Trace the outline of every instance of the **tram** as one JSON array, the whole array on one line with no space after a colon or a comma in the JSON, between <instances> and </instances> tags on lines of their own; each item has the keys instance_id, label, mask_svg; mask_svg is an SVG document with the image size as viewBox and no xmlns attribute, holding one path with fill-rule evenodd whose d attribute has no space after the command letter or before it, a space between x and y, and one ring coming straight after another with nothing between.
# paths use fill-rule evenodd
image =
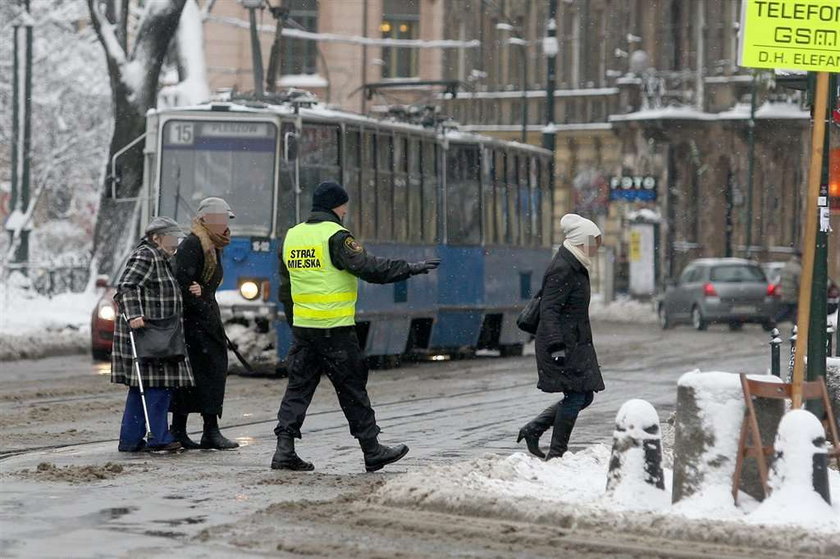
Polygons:
<instances>
[{"instance_id":1,"label":"tram","mask_svg":"<svg viewBox=\"0 0 840 559\"><path fill-rule=\"evenodd\" d=\"M527 337L514 325L517 314L537 290L551 253L552 195L548 172L551 153L540 148L461 132L436 122L426 126L392 118L375 118L324 108L310 97L276 104L243 100L153 111L148 114L141 216L143 223L155 215L171 216L187 228L200 200L211 195L228 200L237 216L230 224L233 240L223 252L225 276L217 296L229 335L259 371L281 371L292 337L278 300L279 275L278 256L285 232L309 214L312 190L324 179L341 182L351 197L345 225L374 255L413 261L437 257L443 260L438 272L391 285L360 284L357 323L360 343L374 365L394 367L406 356L440 359L469 355L480 349L495 350L504 355L520 354Z\"/></svg>"}]
</instances>

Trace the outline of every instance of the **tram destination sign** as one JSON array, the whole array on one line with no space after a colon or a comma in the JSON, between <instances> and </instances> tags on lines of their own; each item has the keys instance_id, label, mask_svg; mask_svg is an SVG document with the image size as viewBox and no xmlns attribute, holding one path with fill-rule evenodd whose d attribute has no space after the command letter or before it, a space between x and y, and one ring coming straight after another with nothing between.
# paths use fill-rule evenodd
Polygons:
<instances>
[{"instance_id":1,"label":"tram destination sign","mask_svg":"<svg viewBox=\"0 0 840 559\"><path fill-rule=\"evenodd\" d=\"M786 69L835 73L840 72L840 0L743 0L742 4L740 58L739 62L741 66L757 68Z\"/></svg>"}]
</instances>

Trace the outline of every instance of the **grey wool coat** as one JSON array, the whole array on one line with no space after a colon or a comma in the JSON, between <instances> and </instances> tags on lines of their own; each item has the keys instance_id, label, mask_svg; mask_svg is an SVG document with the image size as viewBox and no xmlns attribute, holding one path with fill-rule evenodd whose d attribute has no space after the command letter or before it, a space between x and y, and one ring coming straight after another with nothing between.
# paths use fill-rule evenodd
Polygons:
<instances>
[{"instance_id":1,"label":"grey wool coat","mask_svg":"<svg viewBox=\"0 0 840 559\"><path fill-rule=\"evenodd\" d=\"M128 323L121 317L124 312L129 320L139 317L166 318L175 315L183 316L183 306L180 288L175 278L168 258L163 251L145 239L139 243L130 256L118 280L114 297L118 310L113 342L111 382L138 387L137 375L133 363ZM171 388L193 386L194 382L189 359L180 362L144 363L139 366L144 387Z\"/></svg>"}]
</instances>

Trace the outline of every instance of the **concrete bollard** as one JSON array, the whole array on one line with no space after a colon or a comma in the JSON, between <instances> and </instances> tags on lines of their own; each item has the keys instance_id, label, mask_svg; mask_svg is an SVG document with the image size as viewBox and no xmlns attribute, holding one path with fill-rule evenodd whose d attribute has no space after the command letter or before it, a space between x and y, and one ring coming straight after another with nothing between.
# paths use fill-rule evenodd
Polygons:
<instances>
[{"instance_id":1,"label":"concrete bollard","mask_svg":"<svg viewBox=\"0 0 840 559\"><path fill-rule=\"evenodd\" d=\"M731 487L737 457L739 437L745 409L740 376L732 373L695 371L683 375L678 382L677 407L675 433L672 502L677 503L705 490L726 494ZM770 445L774 440L778 423L784 411L784 401L759 399L754 402L764 445ZM741 489L755 498L762 498L763 491L755 460L747 460L744 465L740 482ZM761 379L770 382L782 382L772 375L761 375Z\"/></svg>"},{"instance_id":2,"label":"concrete bollard","mask_svg":"<svg viewBox=\"0 0 840 559\"><path fill-rule=\"evenodd\" d=\"M606 487L607 495L620 497L638 495L638 488L645 485L663 492L665 488L662 461L661 431L658 414L652 405L644 400L634 399L625 402L617 413L613 438L613 444Z\"/></svg>"},{"instance_id":3,"label":"concrete bollard","mask_svg":"<svg viewBox=\"0 0 840 559\"><path fill-rule=\"evenodd\" d=\"M774 446L776 454L770 480L772 493L783 492L801 495L809 491L815 491L826 503L831 504L828 476L828 467L825 432L821 423L812 413L802 409L790 411L782 418Z\"/></svg>"}]
</instances>

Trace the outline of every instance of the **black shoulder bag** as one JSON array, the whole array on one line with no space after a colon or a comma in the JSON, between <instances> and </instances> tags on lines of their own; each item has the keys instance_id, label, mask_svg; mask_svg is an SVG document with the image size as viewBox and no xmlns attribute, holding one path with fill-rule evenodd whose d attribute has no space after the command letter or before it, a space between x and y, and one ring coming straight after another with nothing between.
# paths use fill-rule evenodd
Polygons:
<instances>
[{"instance_id":1,"label":"black shoulder bag","mask_svg":"<svg viewBox=\"0 0 840 559\"><path fill-rule=\"evenodd\" d=\"M186 352L182 323L180 316L176 314L169 317L156 319L144 318L145 327L134 330L134 338L138 360L142 362L157 361L179 362L185 360Z\"/></svg>"},{"instance_id":2,"label":"black shoulder bag","mask_svg":"<svg viewBox=\"0 0 840 559\"><path fill-rule=\"evenodd\" d=\"M528 303L518 316L516 322L518 328L527 333L534 335L536 334L540 319L540 306L542 295L542 288Z\"/></svg>"}]
</instances>

